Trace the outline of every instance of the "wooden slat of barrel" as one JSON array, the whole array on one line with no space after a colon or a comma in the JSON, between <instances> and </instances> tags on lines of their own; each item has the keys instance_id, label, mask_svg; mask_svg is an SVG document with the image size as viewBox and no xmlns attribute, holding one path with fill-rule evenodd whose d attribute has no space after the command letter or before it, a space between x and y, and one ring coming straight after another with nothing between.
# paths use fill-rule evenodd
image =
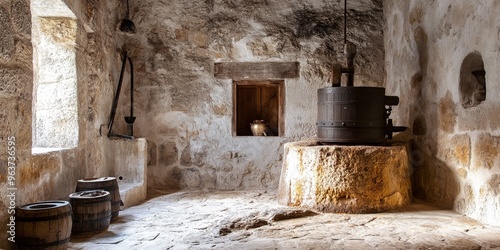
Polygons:
<instances>
[{"instance_id":1,"label":"wooden slat of barrel","mask_svg":"<svg viewBox=\"0 0 500 250\"><path fill-rule=\"evenodd\" d=\"M67 249L70 238L72 225L72 217L71 219L72 209L70 203L66 201L44 201L40 202L34 203L24 205L16 209L16 243L19 249L50 249L52 250Z\"/></svg>"},{"instance_id":2,"label":"wooden slat of barrel","mask_svg":"<svg viewBox=\"0 0 500 250\"><path fill-rule=\"evenodd\" d=\"M69 196L71 204L73 208L73 222L72 233L79 236L98 233L107 230L109 226L111 218L111 197L109 191L99 190L88 190L74 193Z\"/></svg>"},{"instance_id":3,"label":"wooden slat of barrel","mask_svg":"<svg viewBox=\"0 0 500 250\"><path fill-rule=\"evenodd\" d=\"M119 189L118 184L115 177L103 177L99 178L95 178L83 179L78 180L75 192L83 191L88 190L96 190L101 189L110 192L111 196L112 215L111 222L115 222L118 218L120 207L121 201Z\"/></svg>"}]
</instances>

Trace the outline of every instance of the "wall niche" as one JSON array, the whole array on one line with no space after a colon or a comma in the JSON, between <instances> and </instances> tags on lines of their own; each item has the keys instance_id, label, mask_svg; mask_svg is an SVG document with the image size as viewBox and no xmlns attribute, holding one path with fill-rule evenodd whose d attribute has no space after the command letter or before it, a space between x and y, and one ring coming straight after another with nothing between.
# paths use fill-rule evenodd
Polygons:
<instances>
[{"instance_id":1,"label":"wall niche","mask_svg":"<svg viewBox=\"0 0 500 250\"><path fill-rule=\"evenodd\" d=\"M464 59L461 66L460 73L459 87L460 101L463 107L468 108L474 107L486 100L486 79L485 77L486 73L484 69L484 65L482 57L479 52L475 51L476 52L469 53Z\"/></svg>"},{"instance_id":2,"label":"wall niche","mask_svg":"<svg viewBox=\"0 0 500 250\"><path fill-rule=\"evenodd\" d=\"M254 120L263 120L267 125L265 136L284 136L284 111L285 89L285 79L299 77L299 68L300 64L297 62L216 62L214 65L214 77L221 79L231 79L233 82L233 108L232 131L232 136L253 136L250 125Z\"/></svg>"},{"instance_id":3,"label":"wall niche","mask_svg":"<svg viewBox=\"0 0 500 250\"><path fill-rule=\"evenodd\" d=\"M263 120L267 125L266 136L278 136L282 135L283 112L284 88L284 80L241 80L239 81L233 81L233 103L234 107L233 114L233 135L238 136L253 136L252 132L249 125L255 120Z\"/></svg>"}]
</instances>

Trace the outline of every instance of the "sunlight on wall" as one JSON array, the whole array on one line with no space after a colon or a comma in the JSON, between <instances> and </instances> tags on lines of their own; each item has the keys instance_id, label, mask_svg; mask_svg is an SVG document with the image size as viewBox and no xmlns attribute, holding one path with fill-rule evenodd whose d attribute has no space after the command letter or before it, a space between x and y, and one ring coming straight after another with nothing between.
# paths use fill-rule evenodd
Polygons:
<instances>
[{"instance_id":1,"label":"sunlight on wall","mask_svg":"<svg viewBox=\"0 0 500 250\"><path fill-rule=\"evenodd\" d=\"M61 0L42 1L34 0L32 4L32 40L34 51L33 55L34 75L33 102L33 139L32 148L75 148L78 144L78 118L77 81L75 55L75 44L77 28L76 19L74 15Z\"/></svg>"}]
</instances>

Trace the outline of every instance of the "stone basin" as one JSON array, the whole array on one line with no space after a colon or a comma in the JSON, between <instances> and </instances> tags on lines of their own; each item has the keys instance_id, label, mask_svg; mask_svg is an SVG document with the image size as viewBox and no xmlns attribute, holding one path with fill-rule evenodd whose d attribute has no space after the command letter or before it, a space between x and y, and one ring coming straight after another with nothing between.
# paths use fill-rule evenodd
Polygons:
<instances>
[{"instance_id":1,"label":"stone basin","mask_svg":"<svg viewBox=\"0 0 500 250\"><path fill-rule=\"evenodd\" d=\"M323 212L344 213L365 213L380 212L395 209L409 205L412 200L410 174L410 166L406 145L399 143L380 146L352 145L320 145L314 140L285 143L284 148L284 158L278 192L278 199L280 204L313 209Z\"/></svg>"},{"instance_id":2,"label":"stone basin","mask_svg":"<svg viewBox=\"0 0 500 250\"><path fill-rule=\"evenodd\" d=\"M107 140L108 144L105 151L106 159L107 172L100 173L100 176L112 176L117 177L118 186L120 191L120 195L124 208L140 204L146 200L147 190L147 141L143 138L137 138L133 140L125 139L117 139Z\"/></svg>"}]
</instances>

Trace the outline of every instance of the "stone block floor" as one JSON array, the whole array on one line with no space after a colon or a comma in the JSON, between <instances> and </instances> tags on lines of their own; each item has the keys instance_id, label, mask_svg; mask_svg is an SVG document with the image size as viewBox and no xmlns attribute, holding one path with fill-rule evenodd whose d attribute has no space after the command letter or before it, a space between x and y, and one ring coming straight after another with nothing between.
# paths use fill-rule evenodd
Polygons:
<instances>
[{"instance_id":1,"label":"stone block floor","mask_svg":"<svg viewBox=\"0 0 500 250\"><path fill-rule=\"evenodd\" d=\"M481 224L474 220L451 211L438 209L428 204L418 201L406 208L390 212L371 214L323 214L301 209L282 206L277 203L276 194L254 191L183 191L169 194L157 194L141 205L128 208L120 212L118 221L112 223L107 231L84 238L72 237L69 249L190 249L365 249L500 249L500 228Z\"/></svg>"}]
</instances>

